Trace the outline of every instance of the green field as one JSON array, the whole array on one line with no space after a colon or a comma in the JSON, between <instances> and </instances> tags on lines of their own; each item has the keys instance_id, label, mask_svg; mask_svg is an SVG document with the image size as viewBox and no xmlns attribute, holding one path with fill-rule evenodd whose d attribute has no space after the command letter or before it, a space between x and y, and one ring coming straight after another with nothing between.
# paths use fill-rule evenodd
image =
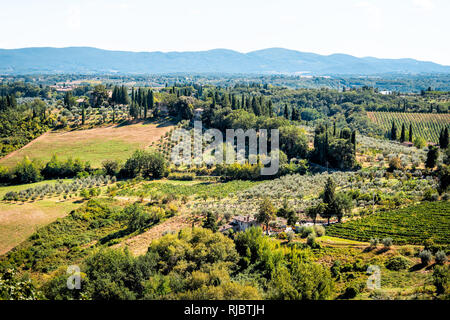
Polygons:
<instances>
[{"instance_id":1,"label":"green field","mask_svg":"<svg viewBox=\"0 0 450 320\"><path fill-rule=\"evenodd\" d=\"M28 145L8 155L0 160L0 165L10 167L14 166L18 162L25 156L45 162L50 160L53 155L57 155L59 159L76 158L90 162L92 166L99 167L104 160L109 159L114 159L124 161L138 148L147 148L172 128L170 122L156 123L141 123L104 127L85 130L78 130L67 132L51 132L34 140Z\"/></svg>"},{"instance_id":2,"label":"green field","mask_svg":"<svg viewBox=\"0 0 450 320\"><path fill-rule=\"evenodd\" d=\"M398 135L400 136L402 124L405 124L406 134L406 138L408 138L409 125L411 124L413 129L413 139L419 136L422 137L429 142L439 143L439 135L442 129L450 125L450 114L419 113L386 112L368 112L368 117L382 128L386 132L390 132L392 125L392 121L394 121L398 129Z\"/></svg>"},{"instance_id":3,"label":"green field","mask_svg":"<svg viewBox=\"0 0 450 320\"><path fill-rule=\"evenodd\" d=\"M149 196L162 195L185 196L189 197L195 195L199 198L205 197L216 198L223 198L232 193L247 189L259 183L250 181L235 180L223 183L219 182L186 181L185 181L162 180L148 183L144 183L137 186L125 187L118 192L117 195L122 196Z\"/></svg>"},{"instance_id":4,"label":"green field","mask_svg":"<svg viewBox=\"0 0 450 320\"><path fill-rule=\"evenodd\" d=\"M447 236L450 229L450 202L446 201L440 201L438 202L429 202L418 205L392 211L376 213L366 217L327 227L327 235L361 241L367 241L373 238L381 238L391 237L396 244L422 244L427 240L431 240L435 243L440 244L450 244L450 238Z\"/></svg>"}]
</instances>

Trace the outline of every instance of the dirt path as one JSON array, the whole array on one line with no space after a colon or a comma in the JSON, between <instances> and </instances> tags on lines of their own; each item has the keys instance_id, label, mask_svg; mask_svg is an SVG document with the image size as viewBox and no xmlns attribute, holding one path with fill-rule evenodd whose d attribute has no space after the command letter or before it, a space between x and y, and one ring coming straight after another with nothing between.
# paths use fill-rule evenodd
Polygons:
<instances>
[{"instance_id":1,"label":"dirt path","mask_svg":"<svg viewBox=\"0 0 450 320\"><path fill-rule=\"evenodd\" d=\"M190 227L191 223L189 220L189 215L178 215L180 216L175 216L155 226L143 233L126 240L123 242L112 247L120 248L124 246L128 247L131 253L136 256L141 255L146 253L148 248L152 241L158 238L162 237L165 232L174 231L176 232L184 228Z\"/></svg>"},{"instance_id":2,"label":"dirt path","mask_svg":"<svg viewBox=\"0 0 450 320\"><path fill-rule=\"evenodd\" d=\"M1 160L5 160L15 155L19 152L31 146L35 143L43 139L48 135L50 131L47 131L38 137L34 139L24 146L12 152L1 158L0 159Z\"/></svg>"}]
</instances>

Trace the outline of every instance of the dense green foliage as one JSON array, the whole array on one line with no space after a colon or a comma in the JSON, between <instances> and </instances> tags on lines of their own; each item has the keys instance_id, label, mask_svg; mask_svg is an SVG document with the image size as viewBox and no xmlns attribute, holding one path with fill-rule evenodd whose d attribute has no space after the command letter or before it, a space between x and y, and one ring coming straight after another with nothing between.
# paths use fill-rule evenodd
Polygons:
<instances>
[{"instance_id":1,"label":"dense green foliage","mask_svg":"<svg viewBox=\"0 0 450 320\"><path fill-rule=\"evenodd\" d=\"M15 96L0 96L0 156L3 156L25 145L32 140L36 138L48 130L53 123L53 118L48 114L46 105L41 99L36 99L31 102L18 105L14 97Z\"/></svg>"},{"instance_id":2,"label":"dense green foliage","mask_svg":"<svg viewBox=\"0 0 450 320\"><path fill-rule=\"evenodd\" d=\"M133 154L126 162L120 173L121 176L126 177L133 178L139 176L146 178L150 178L157 179L167 175L167 163L163 156L156 152L150 152L142 150L136 150Z\"/></svg>"},{"instance_id":3,"label":"dense green foliage","mask_svg":"<svg viewBox=\"0 0 450 320\"><path fill-rule=\"evenodd\" d=\"M281 247L275 242L264 236L260 228L252 228L238 236L235 241L206 229L196 228L182 230L176 234L169 234L153 242L145 255L135 258L126 251L116 250L101 250L85 259L82 268L82 290L67 290L64 273L57 275L43 287L46 297L53 299L82 298L101 299L259 299L263 297L274 299L328 299L333 289L330 272L324 267L310 261L308 251L302 249Z\"/></svg>"}]
</instances>

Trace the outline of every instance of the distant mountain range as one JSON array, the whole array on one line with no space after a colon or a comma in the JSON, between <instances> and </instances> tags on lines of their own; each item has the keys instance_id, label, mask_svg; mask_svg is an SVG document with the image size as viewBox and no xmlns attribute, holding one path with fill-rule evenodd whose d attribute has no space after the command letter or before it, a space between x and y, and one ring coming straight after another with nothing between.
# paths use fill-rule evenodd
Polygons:
<instances>
[{"instance_id":1,"label":"distant mountain range","mask_svg":"<svg viewBox=\"0 0 450 320\"><path fill-rule=\"evenodd\" d=\"M410 59L380 59L371 57L359 58L350 55L342 54L323 55L302 52L280 48L272 48L245 53L224 49L216 49L207 51L189 52L136 52L104 50L90 47L72 47L62 48L38 47L36 48L10 49L0 49L0 74L60 73L74 73L78 74L101 73L141 74L162 73L258 73L262 74L279 73L319 75L339 75L352 74L369 75L385 73L450 73L450 66L444 66L431 62L427 62Z\"/></svg>"}]
</instances>

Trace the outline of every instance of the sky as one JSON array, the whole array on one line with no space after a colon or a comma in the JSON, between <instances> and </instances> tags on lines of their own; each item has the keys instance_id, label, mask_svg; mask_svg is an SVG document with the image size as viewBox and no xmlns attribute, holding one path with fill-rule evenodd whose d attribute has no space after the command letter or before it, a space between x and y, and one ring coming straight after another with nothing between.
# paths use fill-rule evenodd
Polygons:
<instances>
[{"instance_id":1,"label":"sky","mask_svg":"<svg viewBox=\"0 0 450 320\"><path fill-rule=\"evenodd\" d=\"M196 51L223 48L244 52L274 47L278 47L321 54L344 53L359 57L398 58L410 58L450 65L450 0L278 0L274 1L260 0L57 0L0 0L0 48L90 46L104 49L134 51Z\"/></svg>"}]
</instances>

